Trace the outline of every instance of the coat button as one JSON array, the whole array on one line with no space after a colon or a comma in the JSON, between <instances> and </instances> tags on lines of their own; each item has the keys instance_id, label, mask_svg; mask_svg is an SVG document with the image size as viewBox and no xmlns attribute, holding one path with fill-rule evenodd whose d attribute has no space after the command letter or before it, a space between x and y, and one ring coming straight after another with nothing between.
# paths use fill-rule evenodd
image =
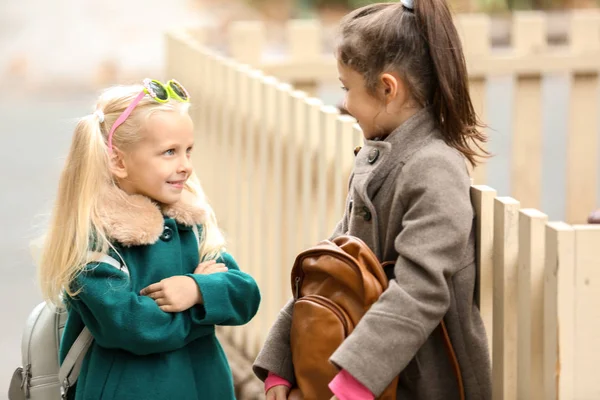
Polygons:
<instances>
[{"instance_id":1,"label":"coat button","mask_svg":"<svg viewBox=\"0 0 600 400\"><path fill-rule=\"evenodd\" d=\"M173 236L173 232L171 228L167 226L165 226L162 234L160 237L160 239L166 242L170 241L171 240Z\"/></svg>"},{"instance_id":2,"label":"coat button","mask_svg":"<svg viewBox=\"0 0 600 400\"><path fill-rule=\"evenodd\" d=\"M372 215L368 208L365 206L364 205L363 210L364 212L363 217L365 221L370 221L372 219Z\"/></svg>"},{"instance_id":3,"label":"coat button","mask_svg":"<svg viewBox=\"0 0 600 400\"><path fill-rule=\"evenodd\" d=\"M379 150L375 148L371 150L368 156L368 162L371 164L375 163L379 156Z\"/></svg>"}]
</instances>

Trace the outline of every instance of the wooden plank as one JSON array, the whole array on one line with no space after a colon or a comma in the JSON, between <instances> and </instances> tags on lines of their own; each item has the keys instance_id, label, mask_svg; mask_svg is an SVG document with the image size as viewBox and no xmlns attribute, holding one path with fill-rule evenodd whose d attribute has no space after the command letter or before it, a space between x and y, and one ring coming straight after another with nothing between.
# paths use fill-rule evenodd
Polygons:
<instances>
[{"instance_id":1,"label":"wooden plank","mask_svg":"<svg viewBox=\"0 0 600 400\"><path fill-rule=\"evenodd\" d=\"M547 30L545 13L538 11L518 11L513 14L512 44L516 54L521 55L521 54L534 55L546 52L547 48L546 32Z\"/></svg>"},{"instance_id":2,"label":"wooden plank","mask_svg":"<svg viewBox=\"0 0 600 400\"><path fill-rule=\"evenodd\" d=\"M228 181L230 173L231 165L230 155L231 149L232 119L232 112L235 108L234 99L237 104L237 99L233 90L234 80L235 62L228 59L222 59L221 70L222 82L219 89L219 104L220 102L219 129L215 141L217 145L215 152L218 158L215 164L219 171L214 174L218 182ZM229 224L230 215L227 211L233 185L227 184L217 186L212 195L211 199L218 221L221 221L225 224L220 223L221 229L224 229L226 233L230 233Z\"/></svg>"},{"instance_id":3,"label":"wooden plank","mask_svg":"<svg viewBox=\"0 0 600 400\"><path fill-rule=\"evenodd\" d=\"M589 213L597 207L596 190L598 179L598 118L594 117L598 115L599 104L598 93L598 75L572 75L571 80L571 98L569 114L569 128L567 158L567 223L585 223Z\"/></svg>"},{"instance_id":4,"label":"wooden plank","mask_svg":"<svg viewBox=\"0 0 600 400\"><path fill-rule=\"evenodd\" d=\"M214 101L204 103L207 107L207 129L203 133L203 142L205 146L204 156L205 166L213 165L215 146L215 137L217 136L218 116L218 103ZM206 92L207 99L213 99L217 90L216 86L220 75L216 55L210 53L206 59L205 80L204 85ZM214 174L201 174L200 178L202 183L203 188L208 197L211 198L213 193L215 177Z\"/></svg>"},{"instance_id":5,"label":"wooden plank","mask_svg":"<svg viewBox=\"0 0 600 400\"><path fill-rule=\"evenodd\" d=\"M244 152L242 148L243 139L247 131L246 117L250 102L249 93L249 68L245 65L237 65L235 73L234 88L236 89L237 111L233 113L234 117L232 131L233 136L232 145L232 155L230 159L231 163L232 178L231 182L237 182L232 187L232 196L230 207L231 230L227 237L228 243L234 256L239 262L243 269L249 273L248 266L243 258L243 245L244 235L246 231L245 224L247 217L244 216L245 206L241 200L245 193L245 189L243 180L239 178L244 176L245 167ZM231 333L232 342L239 348L242 348L243 340L245 336L242 328L236 326Z\"/></svg>"},{"instance_id":6,"label":"wooden plank","mask_svg":"<svg viewBox=\"0 0 600 400\"><path fill-rule=\"evenodd\" d=\"M541 74L528 75L517 75L515 82L514 113L514 128L512 142L512 151L511 178L512 196L519 200L523 207L540 208L541 185L542 129L542 101ZM513 47L517 55L527 54L529 55L542 53L546 51L546 20L544 14L539 12L519 12L514 14L513 23Z\"/></svg>"},{"instance_id":7,"label":"wooden plank","mask_svg":"<svg viewBox=\"0 0 600 400\"><path fill-rule=\"evenodd\" d=\"M574 231L572 227L562 222L555 222L547 224L546 231L546 248L544 302L544 359L543 364L544 386L544 399L574 400L574 352L575 304Z\"/></svg>"},{"instance_id":8,"label":"wooden plank","mask_svg":"<svg viewBox=\"0 0 600 400\"><path fill-rule=\"evenodd\" d=\"M313 198L315 190L313 183L314 168L313 163L313 156L319 145L318 142L321 135L321 119L322 115L320 109L324 105L320 99L312 98L305 99L307 129L303 134L302 161L302 188L301 199L302 203L301 207L303 219L302 230L302 245L304 249L317 243L316 231L314 222L315 218L313 206Z\"/></svg>"},{"instance_id":9,"label":"wooden plank","mask_svg":"<svg viewBox=\"0 0 600 400\"><path fill-rule=\"evenodd\" d=\"M518 302L518 347L517 351L518 363L517 369L518 381L518 399L544 399L543 362L544 311L543 307L545 246L545 225L548 219L546 215L535 209L525 209L520 211L519 222Z\"/></svg>"},{"instance_id":10,"label":"wooden plank","mask_svg":"<svg viewBox=\"0 0 600 400\"><path fill-rule=\"evenodd\" d=\"M263 74L257 70L251 70L250 75L250 107L248 129L245 135L246 169L245 179L246 187L246 208L244 212L248 216L245 235L243 239L245 260L253 277L260 274L259 269L261 262L261 255L256 249L260 239L259 220L260 216L257 210L258 184L256 152L257 142L257 132L261 126L262 106L264 93ZM247 329L246 350L247 354L255 354L260 346L260 322L263 317L264 307L260 307L256 316L248 325ZM262 291L260 279L258 277L257 282Z\"/></svg>"},{"instance_id":11,"label":"wooden plank","mask_svg":"<svg viewBox=\"0 0 600 400\"><path fill-rule=\"evenodd\" d=\"M509 197L501 197L495 199L494 210L494 302L493 325L493 388L492 399L497 400L517 400L517 282L518 260L518 218L519 202Z\"/></svg>"},{"instance_id":12,"label":"wooden plank","mask_svg":"<svg viewBox=\"0 0 600 400\"><path fill-rule=\"evenodd\" d=\"M598 119L589 116L596 116L598 112L598 68L592 71L582 73L575 70L571 71L571 97L569 113L569 128L567 158L567 222L574 223L586 223L587 214L597 206L598 162L600 156L598 152L599 147L598 138ZM596 10L572 12L569 36L570 40L570 51L574 57L581 56L590 58L591 55L600 53L600 12Z\"/></svg>"},{"instance_id":13,"label":"wooden plank","mask_svg":"<svg viewBox=\"0 0 600 400\"><path fill-rule=\"evenodd\" d=\"M264 22L259 21L237 21L232 23L229 29L228 44L230 56L240 62L248 64L256 68L260 68L260 63L266 42L266 35Z\"/></svg>"},{"instance_id":14,"label":"wooden plank","mask_svg":"<svg viewBox=\"0 0 600 400\"><path fill-rule=\"evenodd\" d=\"M512 189L512 195L520 201L525 207L539 208L541 203L541 190L542 176L541 172L542 160L542 103L541 76L518 76L515 82L514 113L514 129L512 141L511 185Z\"/></svg>"},{"instance_id":15,"label":"wooden plank","mask_svg":"<svg viewBox=\"0 0 600 400\"><path fill-rule=\"evenodd\" d=\"M286 250L286 264L291 268L298 252L302 247L303 236L298 231L297 218L299 209L301 213L301 201L299 201L299 189L301 186L301 171L300 167L301 163L300 150L298 144L307 127L305 102L306 98L306 93L299 91L294 91L292 94L292 116L293 126L286 144L286 184L285 189L286 195L285 210L286 218L285 235L287 243ZM290 292L289 281L285 286L288 290L288 296Z\"/></svg>"},{"instance_id":16,"label":"wooden plank","mask_svg":"<svg viewBox=\"0 0 600 400\"><path fill-rule=\"evenodd\" d=\"M304 19L302 20L291 20L287 22L287 38L290 57L291 61L302 61L318 59L322 56L322 38L321 25L318 20L310 19Z\"/></svg>"},{"instance_id":17,"label":"wooden plank","mask_svg":"<svg viewBox=\"0 0 600 400\"><path fill-rule=\"evenodd\" d=\"M274 315L276 316L285 303L285 299L289 296L289 277L287 273L291 266L285 256L285 248L286 244L284 213L285 189L283 180L285 147L292 138L291 131L293 127L292 120L292 88L290 84L281 83L277 85L276 102L279 107L276 117L276 131L273 137L273 189L272 193L273 201L273 208L270 218L271 228L275 235L276 245L270 248L273 253L274 263L269 274L272 278L273 297L270 301L274 307Z\"/></svg>"},{"instance_id":18,"label":"wooden plank","mask_svg":"<svg viewBox=\"0 0 600 400\"><path fill-rule=\"evenodd\" d=\"M474 78L469 80L469 86L472 103L479 120L485 125L487 117L485 99L486 101L487 79ZM470 164L468 165L475 185L484 185L487 181L487 159L483 157L478 158L479 163L474 169ZM487 143L478 143L482 149L487 150L488 146ZM486 131L485 127L481 130ZM477 145L472 147L476 149Z\"/></svg>"},{"instance_id":19,"label":"wooden plank","mask_svg":"<svg viewBox=\"0 0 600 400\"><path fill-rule=\"evenodd\" d=\"M488 14L458 14L455 19L456 27L460 37L463 47L463 51L468 65L470 57L477 56L488 56L491 50L490 37L491 20Z\"/></svg>"},{"instance_id":20,"label":"wooden plank","mask_svg":"<svg viewBox=\"0 0 600 400\"><path fill-rule=\"evenodd\" d=\"M351 170L354 163L354 156L352 143L354 126L357 122L354 118L348 115L340 115L338 118L338 132L336 137L334 171L338 172L338 176L334 183L334 197L333 201L334 205L333 213L337 221L341 219L345 211L345 200L347 196L348 180L347 171Z\"/></svg>"},{"instance_id":21,"label":"wooden plank","mask_svg":"<svg viewBox=\"0 0 600 400\"><path fill-rule=\"evenodd\" d=\"M600 243L600 226L584 225L575 227L575 325L575 392L574 399L600 399L600 386L598 382L598 365L600 365L600 301L600 259L599 255Z\"/></svg>"},{"instance_id":22,"label":"wooden plank","mask_svg":"<svg viewBox=\"0 0 600 400\"><path fill-rule=\"evenodd\" d=\"M600 25L600 11L597 9L589 9L587 10L571 10L571 21L568 34L570 47L570 51L575 54L584 54L588 55L600 51L600 35L597 33Z\"/></svg>"},{"instance_id":23,"label":"wooden plank","mask_svg":"<svg viewBox=\"0 0 600 400\"><path fill-rule=\"evenodd\" d=\"M494 245L494 200L496 196L496 191L490 187L484 186L473 186L471 189L471 196L476 216L477 260L479 293L475 294L486 330L490 352L492 355L493 332L493 317L494 271L493 267Z\"/></svg>"},{"instance_id":24,"label":"wooden plank","mask_svg":"<svg viewBox=\"0 0 600 400\"><path fill-rule=\"evenodd\" d=\"M470 69L471 60L475 57L488 57L491 51L490 34L490 17L485 14L460 14L456 16L456 24L462 43L468 69ZM487 79L484 77L474 77L469 79L469 89L474 109L481 121L485 123L486 119L485 98ZM484 159L475 169L468 165L470 172L475 184L482 185L486 183L487 172L486 171L486 163ZM481 144L485 148L488 146Z\"/></svg>"},{"instance_id":25,"label":"wooden plank","mask_svg":"<svg viewBox=\"0 0 600 400\"><path fill-rule=\"evenodd\" d=\"M272 77L264 77L261 81L263 96L260 104L262 110L260 127L256 131L258 146L257 173L258 171L256 204L255 211L258 215L255 232L259 239L254 251L258 253L255 259L260 271L257 277L265 294L272 295L278 291L279 283L270 279L272 269L277 265L272 248L281 246L276 241L281 238L270 229L272 227L273 195L269 188L269 184L272 180L273 169L269 167L272 157L270 148L271 137L276 136L275 129L276 118L280 110L277 101L277 89L278 81ZM266 334L274 322L277 311L276 302L271 300L264 306L259 331L261 342L265 339Z\"/></svg>"},{"instance_id":26,"label":"wooden plank","mask_svg":"<svg viewBox=\"0 0 600 400\"><path fill-rule=\"evenodd\" d=\"M323 106L321 109L321 131L318 140L320 144L317 150L317 169L316 173L317 185L317 241L328 239L328 234L332 227L332 223L329 217L332 215L331 203L328 199L328 193L327 188L333 185L330 174L328 173L329 165L328 161L334 158L334 150L335 139L338 134L337 129L337 119L339 115L339 110L333 106ZM336 174L334 180L339 179L339 174Z\"/></svg>"}]
</instances>

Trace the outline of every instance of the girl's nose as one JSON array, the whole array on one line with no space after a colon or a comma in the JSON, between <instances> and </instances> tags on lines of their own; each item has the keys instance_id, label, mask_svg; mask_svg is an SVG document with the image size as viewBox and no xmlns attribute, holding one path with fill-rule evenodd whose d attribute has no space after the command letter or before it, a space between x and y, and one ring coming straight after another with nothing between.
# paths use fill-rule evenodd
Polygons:
<instances>
[{"instance_id":1,"label":"girl's nose","mask_svg":"<svg viewBox=\"0 0 600 400\"><path fill-rule=\"evenodd\" d=\"M179 170L178 172L182 173L184 172L188 174L191 173L192 167L192 163L190 158L186 155L187 156L184 156L180 165Z\"/></svg>"}]
</instances>

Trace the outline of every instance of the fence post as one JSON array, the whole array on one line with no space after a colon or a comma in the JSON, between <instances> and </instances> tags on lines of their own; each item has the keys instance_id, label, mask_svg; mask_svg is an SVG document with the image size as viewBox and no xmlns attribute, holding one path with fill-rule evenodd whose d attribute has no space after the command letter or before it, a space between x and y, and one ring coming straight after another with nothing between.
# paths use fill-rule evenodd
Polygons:
<instances>
[{"instance_id":1,"label":"fence post","mask_svg":"<svg viewBox=\"0 0 600 400\"><path fill-rule=\"evenodd\" d=\"M458 31L463 45L467 66L469 69L475 60L488 57L490 52L490 19L488 15L482 14L463 14L456 17ZM487 77L482 75L478 76L469 75L469 86L471 98L475 111L482 122L485 122L487 118L486 111L486 87ZM482 158L482 162L473 170L469 164L470 171L475 184L481 185L486 183L486 160ZM487 146L483 143L479 144L485 149Z\"/></svg>"},{"instance_id":2,"label":"fence post","mask_svg":"<svg viewBox=\"0 0 600 400\"><path fill-rule=\"evenodd\" d=\"M600 227L591 225L575 226L575 314L575 364L574 368L575 390L574 399L600 399L599 369L600 361L600 343L599 339L600 325L600 259L599 255L600 243Z\"/></svg>"},{"instance_id":3,"label":"fence post","mask_svg":"<svg viewBox=\"0 0 600 400\"><path fill-rule=\"evenodd\" d=\"M265 29L264 23L260 21L239 21L232 23L229 31L228 44L231 57L239 62L248 64L255 68L259 68L266 40Z\"/></svg>"},{"instance_id":4,"label":"fence post","mask_svg":"<svg viewBox=\"0 0 600 400\"><path fill-rule=\"evenodd\" d=\"M511 190L512 196L518 199L524 207L539 208L541 203L542 131L542 77L541 72L529 75L516 75L515 80L515 93L513 105L514 113L514 129L512 137ZM515 62L522 56L530 57L543 52L546 48L546 19L544 13L538 12L519 12L514 14L513 21L513 38L514 52L517 58Z\"/></svg>"},{"instance_id":5,"label":"fence post","mask_svg":"<svg viewBox=\"0 0 600 400\"><path fill-rule=\"evenodd\" d=\"M543 296L544 286L545 236L545 225L548 219L546 215L535 209L525 209L520 211L519 222L519 261L517 282L518 290L518 345L517 349L518 365L517 369L518 383L518 391L517 398L522 399L537 399L544 400L543 364L544 310L544 300Z\"/></svg>"},{"instance_id":6,"label":"fence post","mask_svg":"<svg viewBox=\"0 0 600 400\"><path fill-rule=\"evenodd\" d=\"M287 32L291 61L294 63L303 63L320 60L322 55L322 50L321 26L318 20L292 20L287 22ZM318 80L316 77L306 81L294 81L293 85L296 89L304 91L310 96L317 96Z\"/></svg>"},{"instance_id":7,"label":"fence post","mask_svg":"<svg viewBox=\"0 0 600 400\"><path fill-rule=\"evenodd\" d=\"M323 104L321 100L316 98L309 98L305 100L307 128L303 135L302 168L302 191L301 195L302 203L302 229L303 233L302 248L306 248L315 244L317 239L315 222L317 218L314 212L314 201L315 187L314 182L315 170L313 160L314 155L319 146L318 142L321 135L321 108Z\"/></svg>"},{"instance_id":8,"label":"fence post","mask_svg":"<svg viewBox=\"0 0 600 400\"><path fill-rule=\"evenodd\" d=\"M277 102L277 89L278 81L272 77L264 77L261 81L263 93L261 105L262 109L260 125L257 130L258 154L256 167L258 172L257 189L257 204L255 211L258 217L257 230L259 239L253 251L259 253L258 259L254 259L260 271L259 275L264 292L274 294L278 291L280 282L274 282L272 268L283 268L275 258L273 247L277 246L275 238L280 238L279 233L275 233L271 228L274 208L274 195L271 191L270 185L272 184L274 171L270 166L273 155L269 150L274 137L281 134L276 126L276 118L280 111L281 103ZM265 305L260 328L260 332L267 332L274 321L277 314L278 301L274 297Z\"/></svg>"},{"instance_id":9,"label":"fence post","mask_svg":"<svg viewBox=\"0 0 600 400\"><path fill-rule=\"evenodd\" d=\"M292 88L289 84L281 83L277 86L276 101L279 106L275 131L273 137L273 163L272 168L274 173L273 182L273 195L274 204L273 211L270 216L274 238L278 244L273 249L275 263L270 267L274 270L270 273L273 280L274 299L272 301L275 307L275 315L285 303L285 299L289 296L289 277L287 273L291 268L291 263L287 256L284 246L287 241L287 230L284 218L285 190L283 172L284 174L284 156L286 152L285 145L286 141L292 140L292 104L291 100Z\"/></svg>"},{"instance_id":10,"label":"fence post","mask_svg":"<svg viewBox=\"0 0 600 400\"><path fill-rule=\"evenodd\" d=\"M571 93L569 105L569 125L567 165L567 214L567 222L572 223L585 223L587 216L597 205L597 193L599 161L598 124L598 71L571 75ZM600 12L591 9L584 12L577 12L572 14L570 33L570 40L571 51L576 54L600 53Z\"/></svg>"},{"instance_id":11,"label":"fence post","mask_svg":"<svg viewBox=\"0 0 600 400\"><path fill-rule=\"evenodd\" d=\"M316 173L317 185L317 236L319 241L328 238L331 231L332 233L335 223L334 218L339 218L339 216L333 216L330 199L333 191L327 189L333 187L336 180L342 179L341 174L337 173L334 175L329 173L331 165L330 160L334 158L336 136L338 135L337 127L337 119L339 115L339 111L336 107L327 105L321 107L322 123L322 128L318 139L320 144L317 150L317 169Z\"/></svg>"},{"instance_id":12,"label":"fence post","mask_svg":"<svg viewBox=\"0 0 600 400\"><path fill-rule=\"evenodd\" d=\"M333 213L336 218L340 219L343 215L345 211L345 199L347 195L349 173L353 167L354 161L354 157L352 143L353 127L357 121L349 115L340 115L337 119L338 126L336 139L334 171L338 171L341 175L334 181L334 193L333 197L334 209Z\"/></svg>"},{"instance_id":13,"label":"fence post","mask_svg":"<svg viewBox=\"0 0 600 400\"><path fill-rule=\"evenodd\" d=\"M495 199L494 212L494 276L493 351L493 391L492 396L493 400L517 400L517 281L519 241L518 218L519 202L509 197L501 197Z\"/></svg>"},{"instance_id":14,"label":"fence post","mask_svg":"<svg viewBox=\"0 0 600 400\"><path fill-rule=\"evenodd\" d=\"M492 355L493 333L493 305L494 283L493 269L494 255L494 200L496 196L496 191L490 187L484 186L473 186L471 189L471 195L476 215L477 258L479 285L479 292L476 296L488 338L488 345Z\"/></svg>"},{"instance_id":15,"label":"fence post","mask_svg":"<svg viewBox=\"0 0 600 400\"><path fill-rule=\"evenodd\" d=\"M546 250L544 300L544 391L544 399L574 400L575 350L575 254L574 229L569 225L561 222L547 223L546 232Z\"/></svg>"}]
</instances>

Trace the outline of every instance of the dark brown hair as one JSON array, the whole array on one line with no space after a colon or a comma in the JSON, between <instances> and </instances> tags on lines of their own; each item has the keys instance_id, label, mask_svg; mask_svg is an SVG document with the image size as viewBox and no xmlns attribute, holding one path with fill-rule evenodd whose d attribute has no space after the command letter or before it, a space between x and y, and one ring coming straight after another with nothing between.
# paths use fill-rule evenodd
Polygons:
<instances>
[{"instance_id":1,"label":"dark brown hair","mask_svg":"<svg viewBox=\"0 0 600 400\"><path fill-rule=\"evenodd\" d=\"M399 73L407 85L412 96L420 105L430 107L446 143L461 152L474 167L477 162L477 157L489 155L480 145L488 139L479 128L483 127L477 117L469 94L467 70L460 40L445 0L414 0L414 9L407 9L400 3L385 3L373 4L353 11L342 20L340 27L340 39L335 54L341 63L363 75L369 93L375 94L380 74L392 71Z\"/></svg>"}]
</instances>

